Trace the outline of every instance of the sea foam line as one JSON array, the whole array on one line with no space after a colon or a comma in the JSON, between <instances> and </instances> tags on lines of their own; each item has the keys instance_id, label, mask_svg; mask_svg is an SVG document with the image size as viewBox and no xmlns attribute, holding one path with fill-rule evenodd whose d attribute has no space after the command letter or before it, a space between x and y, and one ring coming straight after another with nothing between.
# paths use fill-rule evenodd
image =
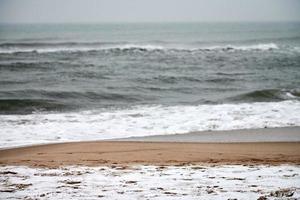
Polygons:
<instances>
[{"instance_id":1,"label":"sea foam line","mask_svg":"<svg viewBox=\"0 0 300 200\"><path fill-rule=\"evenodd\" d=\"M193 132L197 131L247 129L271 127L277 127L300 126L300 101L290 101L234 104L207 105L189 106L137 106L129 109L111 110L98 110L67 113L38 113L27 115L0 115L1 139L0 147L5 147L30 144L66 141L96 140L105 139L122 138L136 136L143 136Z\"/></svg>"},{"instance_id":2,"label":"sea foam line","mask_svg":"<svg viewBox=\"0 0 300 200\"><path fill-rule=\"evenodd\" d=\"M0 46L0 53L4 54L19 53L26 53L30 52L43 53L68 52L84 52L93 51L128 50L136 50L153 51L162 50L166 51L170 50L177 51L199 51L203 50L212 51L212 50L219 51L229 51L236 50L247 51L256 50L263 51L270 50L279 49L278 45L274 43L265 43L249 45L229 45L231 44L219 46L195 47L171 47L152 44L129 44L97 45L89 44L81 45L74 45L69 46L62 43L62 45L56 44L56 46L51 45L47 47L48 46L36 46L30 47L29 45L25 47L21 46L20 47L16 46Z\"/></svg>"}]
</instances>

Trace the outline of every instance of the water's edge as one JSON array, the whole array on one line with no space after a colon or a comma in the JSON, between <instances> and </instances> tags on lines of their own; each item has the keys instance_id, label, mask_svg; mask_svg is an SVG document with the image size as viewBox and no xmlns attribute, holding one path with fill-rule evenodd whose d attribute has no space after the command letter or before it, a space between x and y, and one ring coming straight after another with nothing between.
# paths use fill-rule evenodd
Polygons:
<instances>
[{"instance_id":1,"label":"water's edge","mask_svg":"<svg viewBox=\"0 0 300 200\"><path fill-rule=\"evenodd\" d=\"M300 129L299 125L294 127L269 128L257 129L244 129L236 130L214 131L204 131L194 132L183 134L161 135L148 136L138 137L133 137L111 140L108 141L129 141L152 142L188 142L211 143L233 143L256 142L300 142Z\"/></svg>"},{"instance_id":2,"label":"water's edge","mask_svg":"<svg viewBox=\"0 0 300 200\"><path fill-rule=\"evenodd\" d=\"M85 140L63 141L61 142L57 141L42 143L35 144L21 145L6 147L1 147L0 150L13 149L18 148L29 147L44 146L42 145L56 144L86 142L150 142L169 142L208 143L235 143L264 142L300 142L300 126L295 126L293 127L265 128L257 129L240 129L236 130L214 131L202 131L186 133L178 134L162 135L146 136L136 137L118 138L114 139L92 140Z\"/></svg>"}]
</instances>

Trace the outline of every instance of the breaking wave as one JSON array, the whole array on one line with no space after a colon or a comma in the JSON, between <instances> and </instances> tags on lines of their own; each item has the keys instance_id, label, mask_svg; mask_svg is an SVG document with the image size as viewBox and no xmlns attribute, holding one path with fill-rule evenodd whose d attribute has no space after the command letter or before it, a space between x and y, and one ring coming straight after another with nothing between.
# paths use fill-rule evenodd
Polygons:
<instances>
[{"instance_id":1,"label":"breaking wave","mask_svg":"<svg viewBox=\"0 0 300 200\"><path fill-rule=\"evenodd\" d=\"M78 52L101 51L193 51L255 51L263 51L281 49L278 45L274 43L267 43L248 45L231 45L211 46L207 46L193 47L195 46L185 47L187 46L181 47L180 45L174 46L151 44L139 44L117 43L100 43L102 42L88 43L65 42L63 43L4 43L0 44L0 54L25 53L44 53L67 52ZM292 47L291 50L295 50Z\"/></svg>"},{"instance_id":2,"label":"breaking wave","mask_svg":"<svg viewBox=\"0 0 300 200\"><path fill-rule=\"evenodd\" d=\"M288 90L284 89L267 89L263 90L258 90L250 92L233 97L232 97L229 99L235 101L250 102L270 102L288 100L299 100L300 98L300 91L297 89Z\"/></svg>"},{"instance_id":3,"label":"breaking wave","mask_svg":"<svg viewBox=\"0 0 300 200\"><path fill-rule=\"evenodd\" d=\"M29 114L33 112L48 111L59 111L66 107L66 106L60 103L58 103L52 100L34 99L1 99L0 102L0 114L11 114L15 113L22 114Z\"/></svg>"},{"instance_id":4,"label":"breaking wave","mask_svg":"<svg viewBox=\"0 0 300 200\"><path fill-rule=\"evenodd\" d=\"M105 109L76 112L54 113L36 113L28 115L0 115L0 122L2 142L0 146L12 146L16 144L28 144L45 143L63 141L93 140L119 138L138 136L183 133L210 130L222 130L245 129L272 127L300 126L300 101L290 101L272 102L265 102L234 104L203 105L191 106L164 106L160 105L146 106L137 106L125 109ZM26 143L23 139L26 138Z\"/></svg>"}]
</instances>

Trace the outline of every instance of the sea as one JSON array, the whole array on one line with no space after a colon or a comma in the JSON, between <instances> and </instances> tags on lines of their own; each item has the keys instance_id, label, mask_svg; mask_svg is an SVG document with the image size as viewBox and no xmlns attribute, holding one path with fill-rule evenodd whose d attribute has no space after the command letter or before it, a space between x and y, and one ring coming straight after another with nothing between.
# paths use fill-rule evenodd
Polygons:
<instances>
[{"instance_id":1,"label":"sea","mask_svg":"<svg viewBox=\"0 0 300 200\"><path fill-rule=\"evenodd\" d=\"M57 142L122 138L137 136L160 135L206 131L300 126L300 23L292 22L281 22L237 23L113 23L91 24L0 24L0 148L7 147Z\"/></svg>"}]
</instances>

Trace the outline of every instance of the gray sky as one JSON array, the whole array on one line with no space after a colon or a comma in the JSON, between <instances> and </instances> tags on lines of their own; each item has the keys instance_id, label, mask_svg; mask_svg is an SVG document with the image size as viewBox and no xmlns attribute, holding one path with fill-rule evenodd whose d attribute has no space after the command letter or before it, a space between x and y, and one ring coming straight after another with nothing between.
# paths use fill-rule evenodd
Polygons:
<instances>
[{"instance_id":1,"label":"gray sky","mask_svg":"<svg viewBox=\"0 0 300 200\"><path fill-rule=\"evenodd\" d=\"M47 23L56 22L60 23L69 22L89 23L104 22L146 22L185 21L300 21L300 0L0 0L0 22L9 23Z\"/></svg>"}]
</instances>

